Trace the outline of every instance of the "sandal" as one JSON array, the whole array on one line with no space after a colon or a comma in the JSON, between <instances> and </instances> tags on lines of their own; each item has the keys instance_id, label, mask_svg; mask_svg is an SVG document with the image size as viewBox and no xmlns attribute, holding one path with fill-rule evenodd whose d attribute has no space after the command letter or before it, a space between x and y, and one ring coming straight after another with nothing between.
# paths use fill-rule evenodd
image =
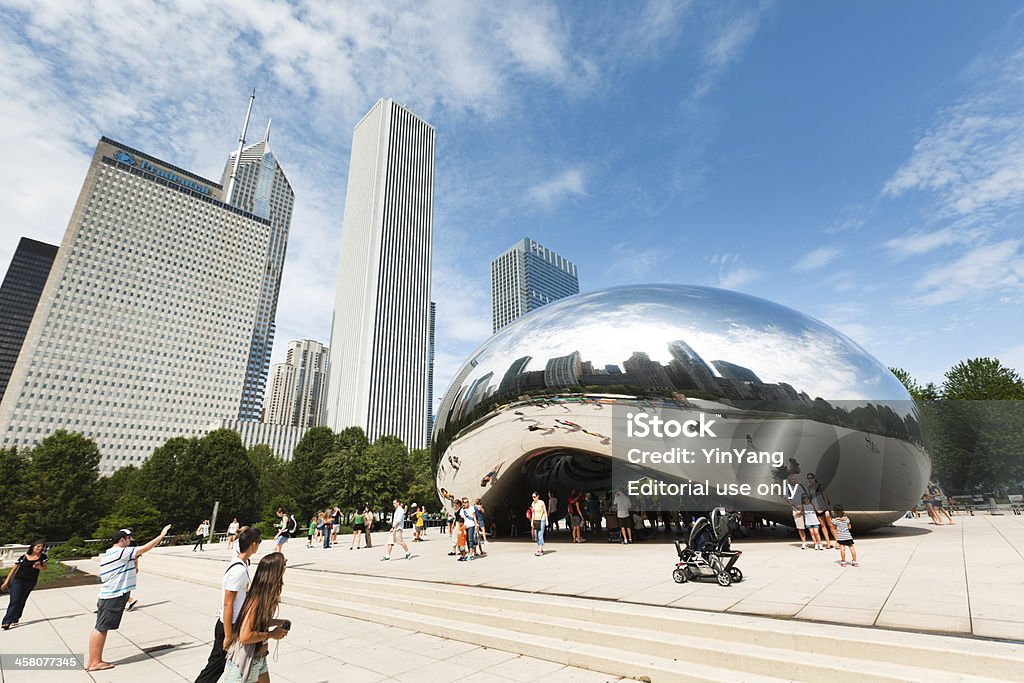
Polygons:
<instances>
[{"instance_id":1,"label":"sandal","mask_svg":"<svg viewBox=\"0 0 1024 683\"><path fill-rule=\"evenodd\" d=\"M100 662L99 664L93 667L85 669L88 672L93 672L109 670L114 668L116 666L114 664L106 662Z\"/></svg>"}]
</instances>

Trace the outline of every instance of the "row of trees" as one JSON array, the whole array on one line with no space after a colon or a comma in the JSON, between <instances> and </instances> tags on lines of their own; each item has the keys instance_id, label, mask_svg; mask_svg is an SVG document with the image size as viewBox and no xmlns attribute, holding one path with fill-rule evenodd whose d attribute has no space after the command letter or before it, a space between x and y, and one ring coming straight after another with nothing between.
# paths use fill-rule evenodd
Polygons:
<instances>
[{"instance_id":1,"label":"row of trees","mask_svg":"<svg viewBox=\"0 0 1024 683\"><path fill-rule=\"evenodd\" d=\"M309 429L296 448L293 459L285 463L264 444L246 449L236 431L218 430L199 438L172 438L154 451L141 467L127 466L104 478L98 475L100 455L95 443L82 435L59 431L29 450L0 449L0 498L6 505L0 520L0 543L27 542L31 539L64 540L74 537L104 537L127 525L141 538L156 534L163 523L172 523L177 533L189 533L211 513L214 501L220 501L218 528L224 528L233 516L244 522L271 522L279 505L297 513L301 521L318 510L337 505L348 511L366 503L381 511L395 495L428 503L436 500L427 450L408 450L398 437L384 436L371 444L362 429L353 426L336 434L328 426Z\"/></svg>"},{"instance_id":2,"label":"row of trees","mask_svg":"<svg viewBox=\"0 0 1024 683\"><path fill-rule=\"evenodd\" d=\"M906 370L891 368L919 405L929 437L934 476L941 481L948 494L957 494L990 491L1005 491L1019 487L1024 479L1024 380L1013 370L1004 366L998 359L978 358L961 362L946 372L941 387L931 383L921 386Z\"/></svg>"}]
</instances>

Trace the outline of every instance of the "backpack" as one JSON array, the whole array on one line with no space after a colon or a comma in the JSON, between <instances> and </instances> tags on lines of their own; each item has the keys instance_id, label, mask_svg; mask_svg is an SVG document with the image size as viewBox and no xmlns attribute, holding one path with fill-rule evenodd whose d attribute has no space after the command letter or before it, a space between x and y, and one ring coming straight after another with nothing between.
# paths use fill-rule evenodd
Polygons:
<instances>
[{"instance_id":1,"label":"backpack","mask_svg":"<svg viewBox=\"0 0 1024 683\"><path fill-rule=\"evenodd\" d=\"M286 530L289 535L294 534L297 530L297 520L295 516L291 515L289 519L288 525Z\"/></svg>"}]
</instances>

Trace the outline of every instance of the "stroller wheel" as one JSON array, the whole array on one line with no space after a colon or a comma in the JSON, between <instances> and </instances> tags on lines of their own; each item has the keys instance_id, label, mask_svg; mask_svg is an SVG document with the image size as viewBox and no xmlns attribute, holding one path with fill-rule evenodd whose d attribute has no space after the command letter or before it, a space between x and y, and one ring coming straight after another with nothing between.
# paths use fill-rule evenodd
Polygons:
<instances>
[{"instance_id":1,"label":"stroller wheel","mask_svg":"<svg viewBox=\"0 0 1024 683\"><path fill-rule=\"evenodd\" d=\"M733 583L738 583L742 582L743 578L743 574L741 570L737 568L733 567L729 571L730 578Z\"/></svg>"},{"instance_id":2,"label":"stroller wheel","mask_svg":"<svg viewBox=\"0 0 1024 683\"><path fill-rule=\"evenodd\" d=\"M727 587L731 585L732 581L729 573L724 571L717 574L717 579L720 586Z\"/></svg>"},{"instance_id":3,"label":"stroller wheel","mask_svg":"<svg viewBox=\"0 0 1024 683\"><path fill-rule=\"evenodd\" d=\"M685 583L688 579L687 573L684 569L678 568L673 571L672 576L674 581L677 583Z\"/></svg>"}]
</instances>

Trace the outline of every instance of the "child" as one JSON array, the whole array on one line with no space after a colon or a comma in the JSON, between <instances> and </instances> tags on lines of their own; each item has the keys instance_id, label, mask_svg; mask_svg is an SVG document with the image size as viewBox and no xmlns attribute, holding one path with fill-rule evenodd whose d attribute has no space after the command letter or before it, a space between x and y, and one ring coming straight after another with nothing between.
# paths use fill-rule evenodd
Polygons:
<instances>
[{"instance_id":1,"label":"child","mask_svg":"<svg viewBox=\"0 0 1024 683\"><path fill-rule=\"evenodd\" d=\"M836 537L841 555L840 567L847 567L846 558L846 550L848 546L851 553L852 566L858 567L857 554L851 532L852 522L846 515L842 506L835 505L833 515L833 524L835 528Z\"/></svg>"},{"instance_id":2,"label":"child","mask_svg":"<svg viewBox=\"0 0 1024 683\"><path fill-rule=\"evenodd\" d=\"M467 534L464 521L461 517L458 521L458 527L456 544L458 549L458 561L463 561L472 560L472 556L467 554Z\"/></svg>"},{"instance_id":3,"label":"child","mask_svg":"<svg viewBox=\"0 0 1024 683\"><path fill-rule=\"evenodd\" d=\"M810 532L814 545L814 550L826 550L821 540L819 533L820 523L815 508L811 503L811 499L809 495L804 494L801 498L801 507L803 512L805 527Z\"/></svg>"},{"instance_id":4,"label":"child","mask_svg":"<svg viewBox=\"0 0 1024 683\"><path fill-rule=\"evenodd\" d=\"M311 548L316 528L316 516L314 515L310 520L308 529L307 542L306 548Z\"/></svg>"}]
</instances>

